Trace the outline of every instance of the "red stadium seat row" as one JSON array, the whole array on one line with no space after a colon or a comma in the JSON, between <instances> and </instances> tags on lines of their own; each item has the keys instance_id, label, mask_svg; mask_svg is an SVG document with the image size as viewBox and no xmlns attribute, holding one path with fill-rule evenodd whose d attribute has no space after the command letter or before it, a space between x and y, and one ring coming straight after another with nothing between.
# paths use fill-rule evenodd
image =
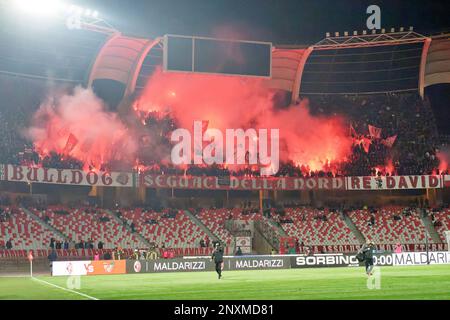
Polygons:
<instances>
[{"instance_id":1,"label":"red stadium seat row","mask_svg":"<svg viewBox=\"0 0 450 320\"><path fill-rule=\"evenodd\" d=\"M366 238L378 243L388 244L403 243L421 243L425 242L426 230L424 225L418 214L413 210L402 207L388 207L376 210L373 214L366 210L356 210L349 213L350 217L357 227ZM374 217L375 225L369 225L369 222L372 216ZM407 209L410 214L409 216L402 215ZM399 216L400 220L394 220L394 216ZM432 242L431 236L427 239L431 244Z\"/></svg>"},{"instance_id":2,"label":"red stadium seat row","mask_svg":"<svg viewBox=\"0 0 450 320\"><path fill-rule=\"evenodd\" d=\"M304 207L306 208L289 208L285 209L285 215L280 217L272 211L272 216L275 220L286 219L291 219L294 223L280 223L288 236L298 238L300 243L302 242L306 245L330 245L353 244L359 244L359 243L356 237L342 219L339 213L333 212L329 212L327 209L323 210L314 209ZM323 215L326 216L327 220L315 219Z\"/></svg>"},{"instance_id":3,"label":"red stadium seat row","mask_svg":"<svg viewBox=\"0 0 450 320\"><path fill-rule=\"evenodd\" d=\"M161 212L143 210L142 208L136 208L132 210L122 210L122 216L127 220L134 223L137 232L139 232L147 241L156 243L159 246L165 245L165 247L176 248L192 248L199 247L199 241L206 238L207 234L196 224L181 210L176 213L175 218L165 217L169 212L169 210L165 210ZM152 221L155 223L150 223Z\"/></svg>"}]
</instances>

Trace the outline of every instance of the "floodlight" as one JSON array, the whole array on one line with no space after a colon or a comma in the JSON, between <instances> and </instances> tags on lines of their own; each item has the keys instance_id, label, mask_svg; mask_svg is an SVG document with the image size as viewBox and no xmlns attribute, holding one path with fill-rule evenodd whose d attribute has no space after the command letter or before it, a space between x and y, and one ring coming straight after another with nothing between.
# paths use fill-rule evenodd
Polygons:
<instances>
[{"instance_id":1,"label":"floodlight","mask_svg":"<svg viewBox=\"0 0 450 320\"><path fill-rule=\"evenodd\" d=\"M92 13L90 9L86 9L84 13L86 16L91 16L91 12Z\"/></svg>"},{"instance_id":2,"label":"floodlight","mask_svg":"<svg viewBox=\"0 0 450 320\"><path fill-rule=\"evenodd\" d=\"M97 18L99 14L98 11L93 11L92 16L93 18Z\"/></svg>"},{"instance_id":3,"label":"floodlight","mask_svg":"<svg viewBox=\"0 0 450 320\"><path fill-rule=\"evenodd\" d=\"M26 0L14 0L13 2L17 9L28 14L49 16L57 14L61 10L62 10L64 6L61 0L36 0L32 1Z\"/></svg>"}]
</instances>

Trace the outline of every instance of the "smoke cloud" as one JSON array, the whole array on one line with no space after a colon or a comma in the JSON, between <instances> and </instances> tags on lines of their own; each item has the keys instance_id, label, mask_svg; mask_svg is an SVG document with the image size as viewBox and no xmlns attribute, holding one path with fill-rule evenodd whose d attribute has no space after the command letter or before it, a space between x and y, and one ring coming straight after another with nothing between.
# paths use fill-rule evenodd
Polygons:
<instances>
[{"instance_id":1,"label":"smoke cloud","mask_svg":"<svg viewBox=\"0 0 450 320\"><path fill-rule=\"evenodd\" d=\"M32 119L31 127L26 132L26 136L33 141L35 147L41 156L46 156L52 152L80 160L87 166L91 165L99 169L102 164L116 160L121 161L130 161L135 155L137 148L136 142L129 134L128 128L123 124L115 113L107 112L103 103L91 90L78 87L70 94L58 95L54 97L50 96L40 107Z\"/></svg>"},{"instance_id":2,"label":"smoke cloud","mask_svg":"<svg viewBox=\"0 0 450 320\"><path fill-rule=\"evenodd\" d=\"M180 127L192 130L193 121L202 120L208 121L208 128L216 128L223 132L227 129L248 128L280 129L280 156L283 161L292 161L296 164L306 166L312 170L319 170L328 166L332 163L345 161L351 150L352 141L348 134L343 118L337 117L314 117L309 114L308 101L304 100L300 104L281 109L277 108L274 102L275 91L269 90L264 79L214 75L176 73L172 72L167 73L157 70L150 79L143 93L135 103L133 108L140 114L155 112L171 116L175 118Z\"/></svg>"}]
</instances>

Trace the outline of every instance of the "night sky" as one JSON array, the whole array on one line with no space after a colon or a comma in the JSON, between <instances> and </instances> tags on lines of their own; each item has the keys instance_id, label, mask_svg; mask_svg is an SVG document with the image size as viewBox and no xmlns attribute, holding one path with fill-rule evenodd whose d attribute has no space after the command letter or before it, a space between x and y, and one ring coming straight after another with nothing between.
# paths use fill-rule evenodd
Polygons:
<instances>
[{"instance_id":1,"label":"night sky","mask_svg":"<svg viewBox=\"0 0 450 320\"><path fill-rule=\"evenodd\" d=\"M123 33L148 37L160 36L168 33L175 34L207 36L214 36L218 30L226 30L242 39L268 41L278 44L311 44L321 40L326 32L362 30L366 28L366 8L373 3L381 7L381 25L388 30L392 27L405 27L414 26L416 31L426 34L443 31L450 31L450 0L414 1L404 1L317 0L153 0L72 0L73 3L97 9L103 17Z\"/></svg>"}]
</instances>

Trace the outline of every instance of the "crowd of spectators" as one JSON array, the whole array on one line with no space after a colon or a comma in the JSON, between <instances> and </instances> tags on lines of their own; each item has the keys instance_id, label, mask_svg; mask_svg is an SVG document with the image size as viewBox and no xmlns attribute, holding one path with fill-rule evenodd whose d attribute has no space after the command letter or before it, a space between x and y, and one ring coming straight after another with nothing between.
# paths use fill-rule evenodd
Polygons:
<instances>
[{"instance_id":1,"label":"crowd of spectators","mask_svg":"<svg viewBox=\"0 0 450 320\"><path fill-rule=\"evenodd\" d=\"M340 115L348 119L355 132L361 137L372 139L367 153L362 144L355 144L352 151L351 157L342 170L345 175L389 175L430 174L438 171L439 160L436 154L441 146L440 141L431 107L427 99L422 100L417 93L389 93L366 96L347 95L331 96L315 96L309 98L311 114L325 116ZM378 140L370 136L368 128L369 124L382 130L381 136ZM398 136L392 147L387 146L381 142L387 137Z\"/></svg>"},{"instance_id":2,"label":"crowd of spectators","mask_svg":"<svg viewBox=\"0 0 450 320\"><path fill-rule=\"evenodd\" d=\"M317 171L312 171L305 165L288 162L281 163L277 176L307 177L311 176L398 175L438 173L439 161L437 154L445 141L438 135L432 111L428 101L419 97L416 93L390 93L371 95L320 95L308 97L310 112L314 116L328 116L339 115L343 117L359 137L370 138L371 142L368 152L356 139L349 159L342 163L336 163ZM43 157L37 153L25 132L34 113L48 90L41 81L0 77L0 95L5 98L0 101L0 147L2 151L0 155L0 163L19 164L39 164L46 167L74 169L81 169L85 167L82 162L66 155L51 153ZM172 166L170 162L161 158L161 154L170 154L171 145L170 134L177 126L176 122L166 114L150 113L141 118L140 138L137 158L137 162L125 166L130 170L134 168L148 173L205 176L259 176L260 168L254 165L244 165L232 171L220 165L201 166L191 165L184 167ZM377 139L369 137L368 124L382 129L381 137ZM123 170L123 165L114 162L101 164L101 170L115 170L120 166ZM392 136L398 136L392 147L386 146L382 140ZM18 95L17 88L27 88Z\"/></svg>"}]
</instances>

